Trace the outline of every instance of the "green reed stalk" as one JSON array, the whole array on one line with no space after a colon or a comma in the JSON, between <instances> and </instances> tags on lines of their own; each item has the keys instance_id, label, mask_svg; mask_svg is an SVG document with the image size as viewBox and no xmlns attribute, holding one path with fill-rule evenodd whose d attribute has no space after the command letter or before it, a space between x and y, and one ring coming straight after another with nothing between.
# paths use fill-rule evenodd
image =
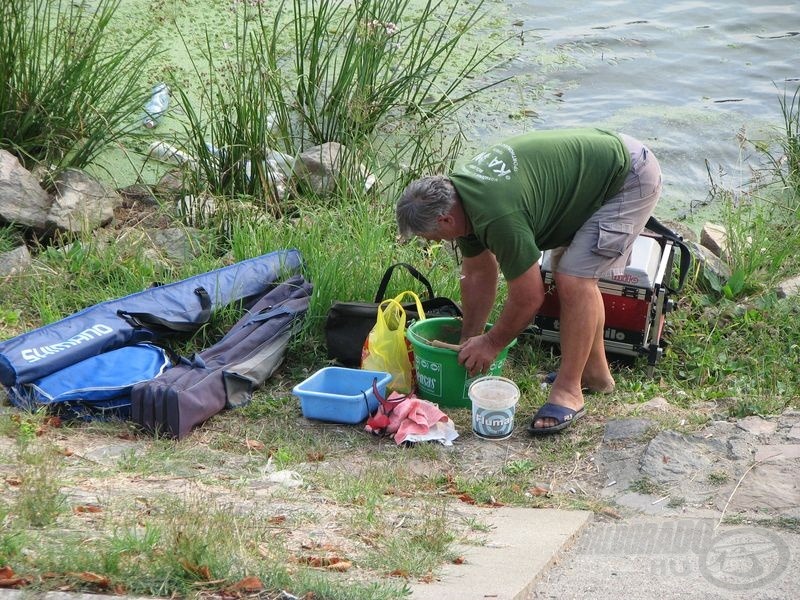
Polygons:
<instances>
[{"instance_id":1,"label":"green reed stalk","mask_svg":"<svg viewBox=\"0 0 800 600\"><path fill-rule=\"evenodd\" d=\"M0 147L12 151L28 168L40 162L55 166L55 170L71 167L81 168L90 163L103 149L138 125L136 118L148 94L142 83L146 65L157 53L154 47L145 45L145 36L114 46L106 31L121 0L99 0L96 10L91 12L81 5L60 0L6 0L0 6L0 99Z\"/></svg>"}]
</instances>

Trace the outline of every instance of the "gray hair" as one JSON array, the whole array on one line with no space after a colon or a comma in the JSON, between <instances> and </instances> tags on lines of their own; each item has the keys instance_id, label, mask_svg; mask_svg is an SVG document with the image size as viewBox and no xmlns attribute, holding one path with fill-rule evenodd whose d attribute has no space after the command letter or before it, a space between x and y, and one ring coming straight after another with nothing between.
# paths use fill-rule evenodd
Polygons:
<instances>
[{"instance_id":1,"label":"gray hair","mask_svg":"<svg viewBox=\"0 0 800 600\"><path fill-rule=\"evenodd\" d=\"M396 218L401 236L407 238L420 234L431 233L436 229L438 217L448 214L456 202L457 193L452 183L448 177L441 175L433 175L424 177L411 182L405 189L396 205Z\"/></svg>"}]
</instances>

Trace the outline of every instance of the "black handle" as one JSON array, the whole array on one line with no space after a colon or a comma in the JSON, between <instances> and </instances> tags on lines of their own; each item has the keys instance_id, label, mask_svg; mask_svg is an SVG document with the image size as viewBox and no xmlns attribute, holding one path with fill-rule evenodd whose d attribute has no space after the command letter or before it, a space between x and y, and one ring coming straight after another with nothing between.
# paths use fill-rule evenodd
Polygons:
<instances>
[{"instance_id":1,"label":"black handle","mask_svg":"<svg viewBox=\"0 0 800 600\"><path fill-rule=\"evenodd\" d=\"M680 291L683 287L691 266L692 259L692 255L687 244L684 242L682 237L661 223L654 217L650 217L644 227L657 234L661 235L672 242L679 247L680 251L679 278L678 285L676 289L669 291L676 292Z\"/></svg>"},{"instance_id":2,"label":"black handle","mask_svg":"<svg viewBox=\"0 0 800 600\"><path fill-rule=\"evenodd\" d=\"M177 321L165 319L152 313L118 310L117 314L135 328L145 328L155 333L161 334L180 333L193 333L210 320L212 304L209 294L204 288L199 287L194 290L194 294L198 296L201 308L196 321Z\"/></svg>"},{"instance_id":3,"label":"black handle","mask_svg":"<svg viewBox=\"0 0 800 600\"><path fill-rule=\"evenodd\" d=\"M396 263L387 269L382 279L375 297L375 303L379 303L383 301L391 277L396 267L401 266L405 268L411 275L425 286L429 300L434 298L433 288L427 278L414 267L407 263Z\"/></svg>"}]
</instances>

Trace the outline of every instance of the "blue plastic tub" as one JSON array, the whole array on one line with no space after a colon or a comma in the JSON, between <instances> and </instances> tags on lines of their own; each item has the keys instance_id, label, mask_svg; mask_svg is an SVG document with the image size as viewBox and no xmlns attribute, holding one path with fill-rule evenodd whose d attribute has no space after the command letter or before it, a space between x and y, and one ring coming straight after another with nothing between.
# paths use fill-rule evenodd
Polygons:
<instances>
[{"instance_id":1,"label":"blue plastic tub","mask_svg":"<svg viewBox=\"0 0 800 600\"><path fill-rule=\"evenodd\" d=\"M305 418L337 423L354 424L362 422L378 408L378 401L372 389L373 381L377 378L376 386L380 395L385 397L387 384L392 380L391 374L385 372L337 367L324 367L294 387L293 394L299 398L302 412Z\"/></svg>"}]
</instances>

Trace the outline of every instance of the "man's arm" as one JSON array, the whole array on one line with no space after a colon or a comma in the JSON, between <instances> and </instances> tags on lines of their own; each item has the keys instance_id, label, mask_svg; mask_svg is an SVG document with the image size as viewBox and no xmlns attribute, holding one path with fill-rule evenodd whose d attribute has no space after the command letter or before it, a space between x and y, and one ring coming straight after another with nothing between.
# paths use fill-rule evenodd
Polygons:
<instances>
[{"instance_id":1,"label":"man's arm","mask_svg":"<svg viewBox=\"0 0 800 600\"><path fill-rule=\"evenodd\" d=\"M544 289L538 261L520 276L508 282L508 296L500 316L489 332L469 338L463 343L458 359L472 375L486 371L500 352L504 348L531 323L544 299Z\"/></svg>"},{"instance_id":2,"label":"man's arm","mask_svg":"<svg viewBox=\"0 0 800 600\"><path fill-rule=\"evenodd\" d=\"M498 277L498 265L494 256L490 251L486 250L477 256L463 258L461 281L461 296L463 312L463 318L461 338L462 343L471 337L481 335L493 306L496 297Z\"/></svg>"}]
</instances>

